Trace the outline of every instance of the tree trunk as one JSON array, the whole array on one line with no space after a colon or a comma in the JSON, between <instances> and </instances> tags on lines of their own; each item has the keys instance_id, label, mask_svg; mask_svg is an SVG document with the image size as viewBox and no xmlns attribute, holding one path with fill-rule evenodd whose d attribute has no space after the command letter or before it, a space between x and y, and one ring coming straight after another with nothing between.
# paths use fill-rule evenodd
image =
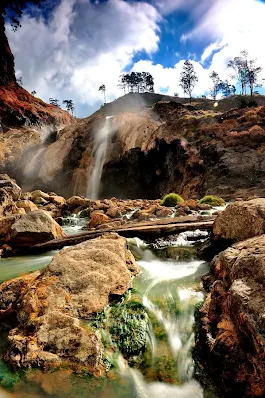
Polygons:
<instances>
[{"instance_id":1,"label":"tree trunk","mask_svg":"<svg viewBox=\"0 0 265 398\"><path fill-rule=\"evenodd\" d=\"M15 69L14 61L14 57L11 51L7 37L5 31L4 19L3 14L2 16L0 12L0 85L16 84Z\"/></svg>"}]
</instances>

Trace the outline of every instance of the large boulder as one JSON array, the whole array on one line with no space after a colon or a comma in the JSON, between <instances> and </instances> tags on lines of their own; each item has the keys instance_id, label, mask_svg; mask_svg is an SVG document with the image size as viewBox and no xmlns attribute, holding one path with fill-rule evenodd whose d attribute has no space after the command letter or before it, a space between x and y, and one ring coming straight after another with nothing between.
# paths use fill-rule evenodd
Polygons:
<instances>
[{"instance_id":1,"label":"large boulder","mask_svg":"<svg viewBox=\"0 0 265 398\"><path fill-rule=\"evenodd\" d=\"M28 213L17 220L12 226L10 230L10 242L11 246L19 247L23 247L30 246L34 244L42 243L54 239L61 238L67 236L60 226L56 222L46 211L41 210L37 210Z\"/></svg>"},{"instance_id":2,"label":"large boulder","mask_svg":"<svg viewBox=\"0 0 265 398\"><path fill-rule=\"evenodd\" d=\"M15 201L19 199L21 195L21 188L17 185L15 180L11 178L6 174L0 174L0 187L1 191L3 189L9 194L11 198Z\"/></svg>"},{"instance_id":3,"label":"large boulder","mask_svg":"<svg viewBox=\"0 0 265 398\"><path fill-rule=\"evenodd\" d=\"M28 200L20 200L16 202L16 206L19 208L25 209L25 212L28 213L32 211L34 211L38 210L38 208L32 201Z\"/></svg>"},{"instance_id":4,"label":"large boulder","mask_svg":"<svg viewBox=\"0 0 265 398\"><path fill-rule=\"evenodd\" d=\"M91 317L108 305L112 295L123 295L130 286L132 277L138 273L139 269L132 255L127 249L126 240L115 234L110 234L96 239L87 241L73 247L64 249L57 254L49 265L34 280L30 280L26 289L21 277L0 286L0 313L3 317L9 311L17 311L17 324L15 329L11 330L8 337L10 345L6 358L14 367L25 367L40 366L52 368L60 366L69 367L77 371L87 371L97 376L104 374L105 370L102 354L102 344L100 335L93 327L87 326ZM21 294L17 293L21 285Z\"/></svg>"},{"instance_id":5,"label":"large boulder","mask_svg":"<svg viewBox=\"0 0 265 398\"><path fill-rule=\"evenodd\" d=\"M110 217L109 217L100 211L93 211L90 216L89 228L95 228L100 225L108 223L111 220Z\"/></svg>"},{"instance_id":6,"label":"large boulder","mask_svg":"<svg viewBox=\"0 0 265 398\"><path fill-rule=\"evenodd\" d=\"M236 244L217 255L211 263L210 292L200 312L200 325L196 340L197 351L200 357L200 363L204 364L205 368L217 384L225 397L261 397L265 396L265 280L265 234ZM209 283L209 277L204 277L205 285Z\"/></svg>"},{"instance_id":7,"label":"large boulder","mask_svg":"<svg viewBox=\"0 0 265 398\"><path fill-rule=\"evenodd\" d=\"M0 220L0 240L7 240L9 239L9 235L12 225L22 216L18 215L9 215L11 216L1 217Z\"/></svg>"},{"instance_id":8,"label":"large boulder","mask_svg":"<svg viewBox=\"0 0 265 398\"><path fill-rule=\"evenodd\" d=\"M237 201L228 206L222 213L218 215L213 226L212 236L212 240L215 241L221 240L231 242L238 242L265 233L265 198L259 198L247 201Z\"/></svg>"},{"instance_id":9,"label":"large boulder","mask_svg":"<svg viewBox=\"0 0 265 398\"><path fill-rule=\"evenodd\" d=\"M90 199L87 199L83 197L77 196L73 196L68 199L67 199L66 203L68 207L69 208L71 209L81 207L85 208L90 206L91 202Z\"/></svg>"}]
</instances>

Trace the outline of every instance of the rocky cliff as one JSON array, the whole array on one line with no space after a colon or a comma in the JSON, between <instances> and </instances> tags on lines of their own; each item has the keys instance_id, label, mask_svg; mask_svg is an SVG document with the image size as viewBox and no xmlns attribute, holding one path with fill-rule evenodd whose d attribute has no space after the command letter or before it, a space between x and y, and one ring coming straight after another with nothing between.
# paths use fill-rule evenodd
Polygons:
<instances>
[{"instance_id":1,"label":"rocky cliff","mask_svg":"<svg viewBox=\"0 0 265 398\"><path fill-rule=\"evenodd\" d=\"M224 112L219 111L224 107L234 106L239 98L229 99L214 110L212 101L204 99L191 105L173 101L161 101L161 95L133 94L128 95L103 108L88 118L74 121L58 133L51 131L46 134L45 140L41 140L39 133L31 129L9 130L0 136L1 149L0 171L15 177L21 186L32 188L37 187L47 191L52 190L64 196L86 194L95 158L93 150L94 140L104 126L106 115L111 116L111 133L108 139L107 152L103 170L100 197L137 197L156 198L170 191L176 191L188 198L192 197L196 198L208 193L219 195L227 199L238 196L243 197L264 196L265 192L263 177L265 162L265 106L241 109L237 108ZM259 102L263 101L264 97L259 97Z\"/></svg>"}]
</instances>

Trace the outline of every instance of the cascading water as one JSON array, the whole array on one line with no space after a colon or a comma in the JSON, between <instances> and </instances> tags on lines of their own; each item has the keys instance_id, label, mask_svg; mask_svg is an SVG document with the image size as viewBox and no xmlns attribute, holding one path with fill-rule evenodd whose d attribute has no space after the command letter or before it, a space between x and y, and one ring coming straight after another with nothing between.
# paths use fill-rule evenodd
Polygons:
<instances>
[{"instance_id":1,"label":"cascading water","mask_svg":"<svg viewBox=\"0 0 265 398\"><path fill-rule=\"evenodd\" d=\"M41 146L32 157L26 166L24 170L24 176L29 178L30 177L34 176L34 175L36 171L36 165L43 152L44 152L46 148L45 146Z\"/></svg>"},{"instance_id":2,"label":"cascading water","mask_svg":"<svg viewBox=\"0 0 265 398\"><path fill-rule=\"evenodd\" d=\"M93 152L95 161L91 172L89 185L87 195L90 199L94 200L98 199L100 186L101 177L102 177L103 168L106 156L108 143L109 138L113 130L112 127L111 120L112 116L106 116L104 125L98 133L96 134L94 144Z\"/></svg>"},{"instance_id":3,"label":"cascading water","mask_svg":"<svg viewBox=\"0 0 265 398\"><path fill-rule=\"evenodd\" d=\"M141 267L142 273L137 279L137 288L142 294L142 303L146 309L152 322L152 329L154 334L152 338L152 349L153 362L149 365L153 368L151 374L159 373L161 369L156 368L160 358L166 358L163 364L163 370L172 367L164 377L158 378L173 379L178 385L173 385L162 382L148 382L144 376L138 370L125 368L121 371L133 381L134 389L137 397L142 398L160 397L164 394L167 398L189 397L200 398L204 396L203 389L193 378L193 363L191 351L194 341L193 329L194 319L194 306L203 299L203 294L191 285L195 280L199 280L199 276L207 271L207 264L199 260L182 261L160 260L148 249L146 244L138 239L130 240L130 247L132 251L143 258L138 263Z\"/></svg>"},{"instance_id":4,"label":"cascading water","mask_svg":"<svg viewBox=\"0 0 265 398\"><path fill-rule=\"evenodd\" d=\"M34 371L16 385L16 398L24 398L28 397L43 398L50 396L57 398L66 398L70 397L81 398L159 398L163 397L170 398L217 398L215 394L210 391L206 391L193 377L193 364L191 351L194 341L193 329L195 305L203 299L203 295L200 289L200 276L208 272L208 264L198 260L177 261L158 258L149 248L149 246L139 239L128 239L129 247L137 258L142 272L133 281L133 289L119 305L123 308L130 303L137 303L144 306L147 316L148 325L147 335L148 345L143 355L139 369L129 366L121 353L112 349L115 345L108 326L113 327L121 323L114 317L114 324L108 325L99 329L105 342L109 341L108 350L110 363L116 363L115 370L110 370L110 378L101 380L85 379L79 376L62 371L58 374L54 372L43 373L39 370L36 377ZM188 242L188 232L185 239L184 233L177 244L182 245L184 241ZM75 224L75 216L68 222ZM136 328L132 335L137 340ZM67 382L62 386L60 377ZM128 344L134 345L133 338ZM111 311L111 306L105 312ZM3 260L5 264L8 260ZM24 271L20 267L20 272Z\"/></svg>"}]
</instances>

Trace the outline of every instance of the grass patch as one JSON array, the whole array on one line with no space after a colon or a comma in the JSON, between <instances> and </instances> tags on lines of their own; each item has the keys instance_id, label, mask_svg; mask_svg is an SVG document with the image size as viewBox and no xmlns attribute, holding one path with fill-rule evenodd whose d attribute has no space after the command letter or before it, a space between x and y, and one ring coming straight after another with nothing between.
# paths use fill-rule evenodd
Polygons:
<instances>
[{"instance_id":1,"label":"grass patch","mask_svg":"<svg viewBox=\"0 0 265 398\"><path fill-rule=\"evenodd\" d=\"M208 196L204 196L199 202L201 204L208 204L212 206L225 206L225 201L221 198L216 196L210 195L206 195Z\"/></svg>"},{"instance_id":2,"label":"grass patch","mask_svg":"<svg viewBox=\"0 0 265 398\"><path fill-rule=\"evenodd\" d=\"M184 202L184 199L179 195L175 193L168 193L170 194L166 194L162 199L160 203L161 206L172 207L174 207L179 204Z\"/></svg>"}]
</instances>

